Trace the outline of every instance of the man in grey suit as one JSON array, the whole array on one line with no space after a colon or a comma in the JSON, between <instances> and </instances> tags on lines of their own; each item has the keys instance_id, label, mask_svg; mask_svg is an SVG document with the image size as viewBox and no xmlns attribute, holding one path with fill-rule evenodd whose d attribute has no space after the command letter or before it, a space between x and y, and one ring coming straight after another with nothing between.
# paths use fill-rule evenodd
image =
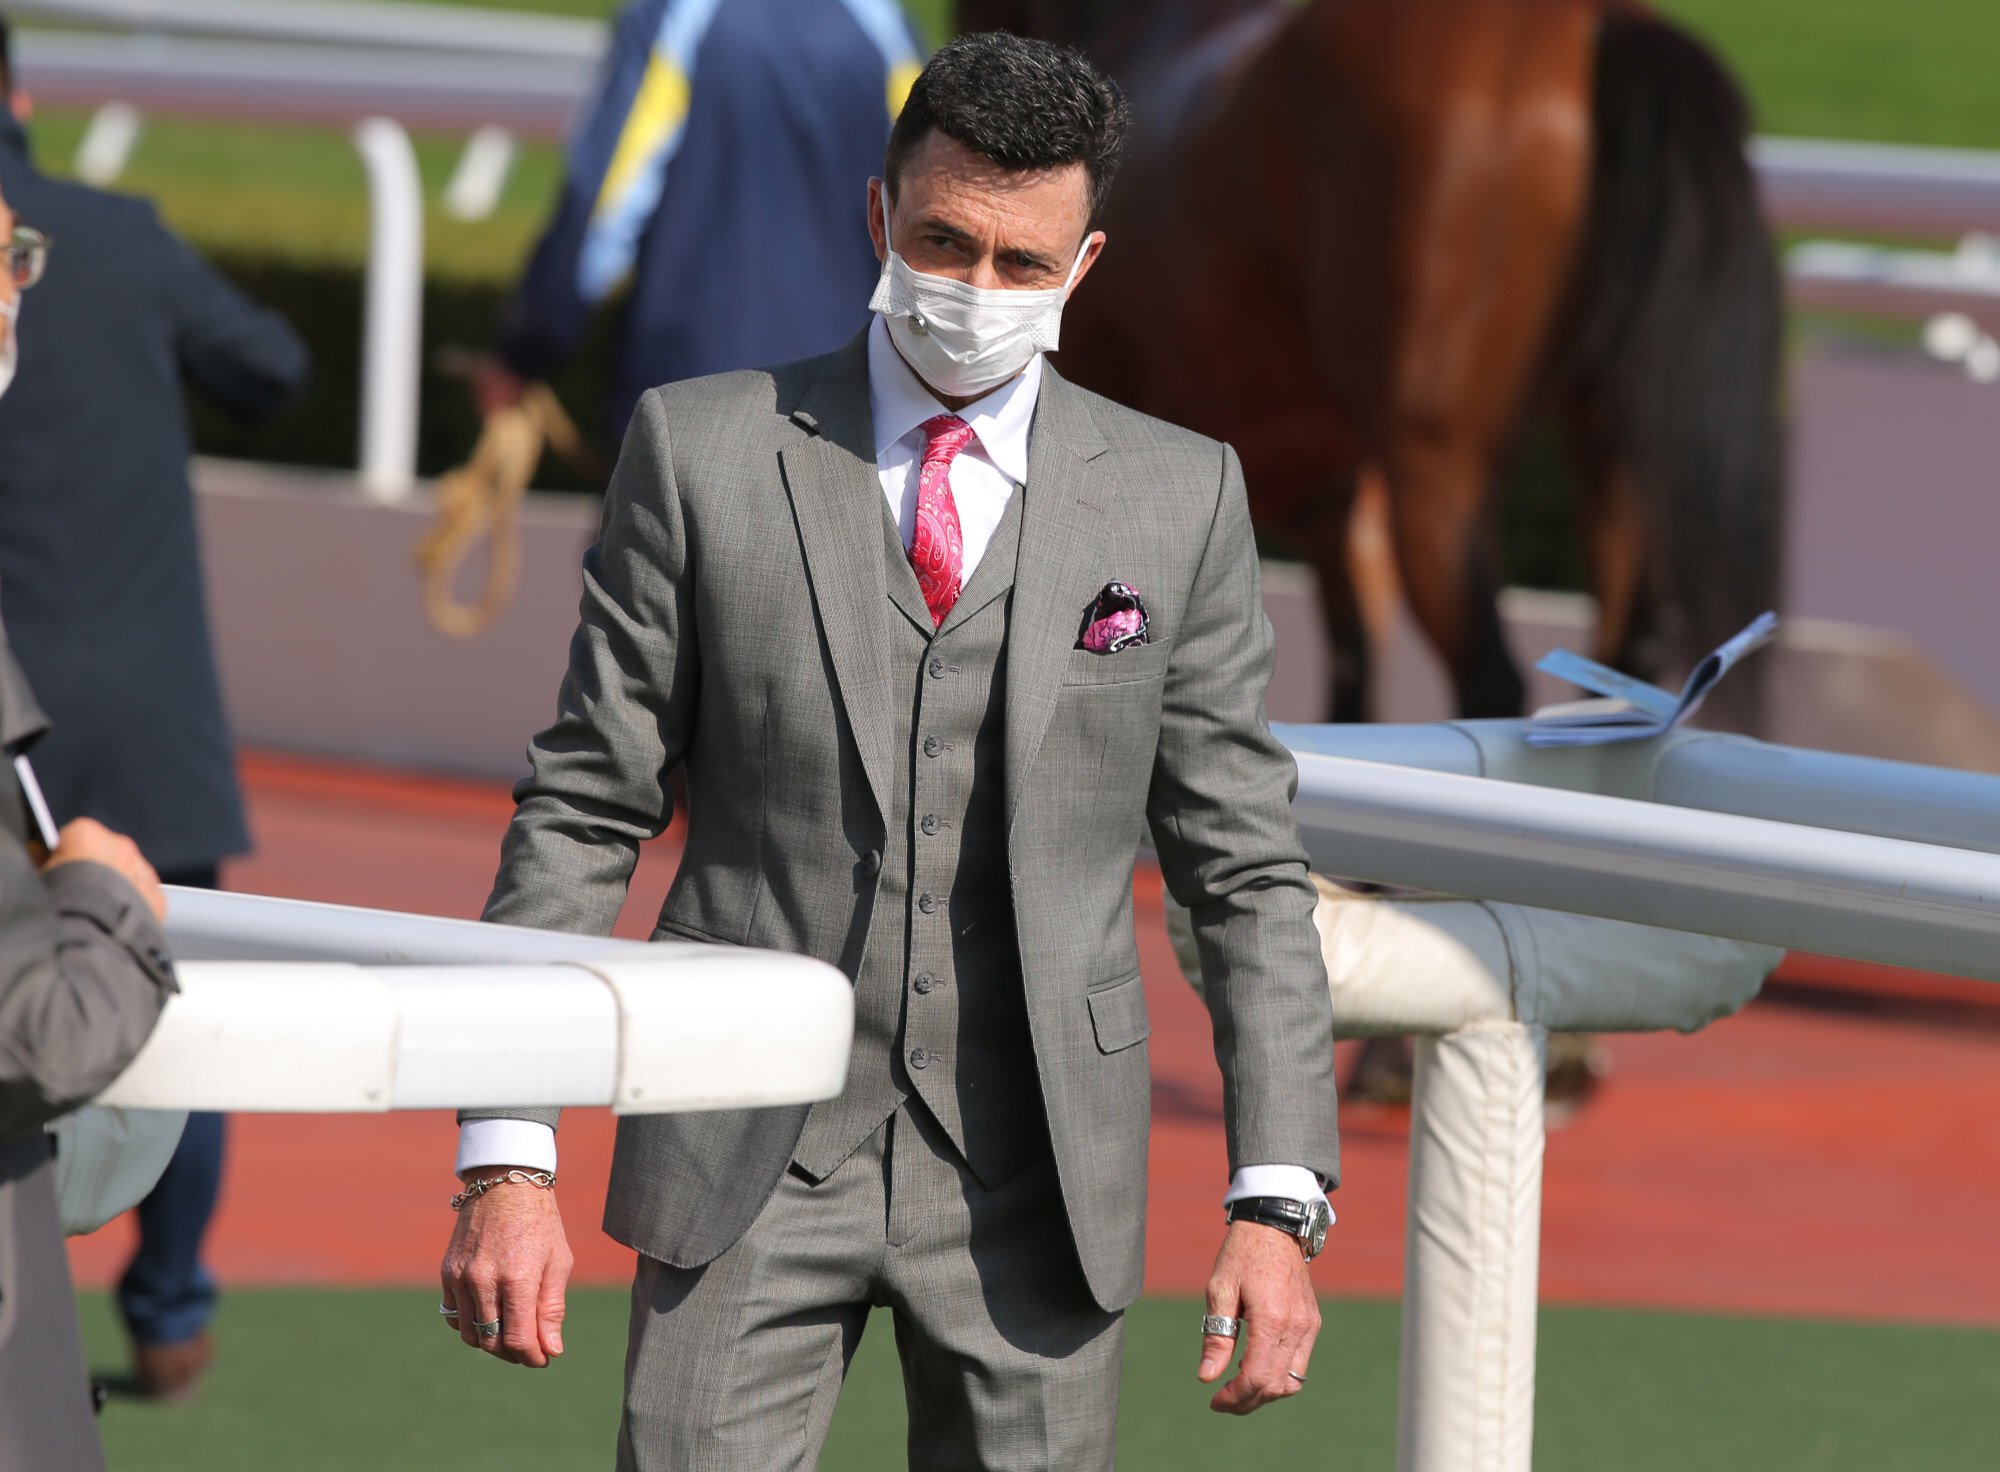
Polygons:
<instances>
[{"instance_id":1,"label":"man in grey suit","mask_svg":"<svg viewBox=\"0 0 2000 1472\"><path fill-rule=\"evenodd\" d=\"M1220 1379L1241 1329L1244 1361L1212 1405L1239 1414L1302 1388L1319 1320L1306 1263L1323 1240L1336 1159L1330 1008L1311 915L1315 898L1289 805L1296 772L1263 717L1273 652L1239 467L1231 450L1071 387L1046 362L1062 307L1104 247L1092 225L1125 129L1123 99L1075 52L993 33L943 47L911 91L868 203L883 270L869 330L826 358L658 388L642 398L609 491L555 723L534 740L488 918L600 933L614 924L641 842L668 823L667 774L687 773L686 851L654 936L798 951L838 964L855 981L856 1035L845 1092L813 1108L636 1118L620 1123L605 1229L637 1251L620 1468L809 1467L871 1307L893 1309L908 1393L912 1467L1095 1468L1112 1465L1122 1311L1141 1291L1150 1081L1131 896L1131 865L1149 823L1166 883L1194 915L1214 1024L1233 1180L1200 1351L1199 1378ZM469 1191L442 1268L445 1316L467 1344L532 1367L558 1352L569 1255L555 1202L553 1118L504 1111L463 1121L458 1165Z\"/></svg>"},{"instance_id":2,"label":"man in grey suit","mask_svg":"<svg viewBox=\"0 0 2000 1472\"><path fill-rule=\"evenodd\" d=\"M95 1096L130 1063L151 1032L175 983L161 930L166 904L157 876L132 842L87 818L65 825L47 853L31 847L30 813L16 763L47 725L0 629L0 748L5 754L0 801L0 1472L87 1472L102 1465L56 1200L50 1145L44 1124ZM7 257L0 274L0 394L13 379L18 291L32 284L48 247L32 232L17 233L11 209L0 199L0 241Z\"/></svg>"}]
</instances>

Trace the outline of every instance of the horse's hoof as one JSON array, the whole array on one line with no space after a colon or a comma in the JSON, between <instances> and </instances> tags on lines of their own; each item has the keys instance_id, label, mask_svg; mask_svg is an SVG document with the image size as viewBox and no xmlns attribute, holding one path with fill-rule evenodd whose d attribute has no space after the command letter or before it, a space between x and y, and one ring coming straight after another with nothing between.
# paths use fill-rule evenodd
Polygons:
<instances>
[{"instance_id":1,"label":"horse's hoof","mask_svg":"<svg viewBox=\"0 0 2000 1472\"><path fill-rule=\"evenodd\" d=\"M1557 1033L1549 1036L1545 1088L1545 1129L1559 1128L1571 1121L1596 1093L1612 1070L1612 1059L1608 1049L1592 1035Z\"/></svg>"}]
</instances>

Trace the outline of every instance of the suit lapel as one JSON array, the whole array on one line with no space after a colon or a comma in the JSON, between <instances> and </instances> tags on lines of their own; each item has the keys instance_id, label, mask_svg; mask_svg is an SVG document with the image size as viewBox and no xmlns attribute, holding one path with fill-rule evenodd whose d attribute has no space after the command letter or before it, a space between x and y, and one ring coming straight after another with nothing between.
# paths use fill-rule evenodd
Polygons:
<instances>
[{"instance_id":1,"label":"suit lapel","mask_svg":"<svg viewBox=\"0 0 2000 1472\"><path fill-rule=\"evenodd\" d=\"M883 545L888 598L927 639L932 636L935 626L897 526L883 498L882 510Z\"/></svg>"},{"instance_id":2,"label":"suit lapel","mask_svg":"<svg viewBox=\"0 0 2000 1472\"><path fill-rule=\"evenodd\" d=\"M1065 382L1045 363L1031 442L1028 481L1023 494L1022 519L1009 633L1005 723L1006 818L1011 828L1028 776L1050 721L1085 608L1103 581L1098 564L1112 499L1102 477L1093 474L1089 464L1107 449L1082 393Z\"/></svg>"},{"instance_id":3,"label":"suit lapel","mask_svg":"<svg viewBox=\"0 0 2000 1472\"><path fill-rule=\"evenodd\" d=\"M780 459L808 572L811 593L862 764L881 813L889 812L893 771L891 695L884 639L883 604L887 596L883 542L884 503L874 452L864 333L822 361L791 414L812 436L782 450Z\"/></svg>"}]
</instances>

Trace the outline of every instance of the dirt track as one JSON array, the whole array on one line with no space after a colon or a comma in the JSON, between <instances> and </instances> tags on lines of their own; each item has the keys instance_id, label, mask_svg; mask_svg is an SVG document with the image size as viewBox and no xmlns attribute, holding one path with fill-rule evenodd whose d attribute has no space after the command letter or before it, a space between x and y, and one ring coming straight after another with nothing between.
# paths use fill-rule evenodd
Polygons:
<instances>
[{"instance_id":1,"label":"dirt track","mask_svg":"<svg viewBox=\"0 0 2000 1472\"><path fill-rule=\"evenodd\" d=\"M1543 1294L1551 1300L2000 1324L2000 1275L1989 1228L2000 1212L2000 1030L1969 1026L1949 1004L1921 1023L1763 1002L1696 1038L1643 1036L1616 1041L1617 1072L1596 1106L1550 1142L1544 1222ZM225 1283L423 1283L447 1235L453 1129L447 1115L238 1118L213 1259ZM474 915L485 894L510 804L501 786L436 781L256 755L244 762L259 853L228 873L234 889L446 914ZM1217 1239L1224 1172L1219 1089L1201 1007L1179 977L1161 931L1158 876L1142 872L1137 889L1142 958L1152 1010L1155 1083L1148 1288L1160 1292L1199 1292ZM1343 1121L1346 1184L1335 1199L1341 1220L1317 1278L1329 1293L1394 1294L1400 1286L1406 1129L1401 1115L1349 1111ZM595 1231L612 1133L607 1113L576 1111L562 1126L564 1195L583 1277L613 1281L627 1274L630 1256ZM677 855L670 836L646 854L622 930L643 935ZM72 1245L81 1282L108 1283L130 1247L123 1221ZM1788 972L1870 995L1868 973L1796 958ZM1955 1003L1967 994L1951 983L1890 976L1882 985Z\"/></svg>"}]
</instances>

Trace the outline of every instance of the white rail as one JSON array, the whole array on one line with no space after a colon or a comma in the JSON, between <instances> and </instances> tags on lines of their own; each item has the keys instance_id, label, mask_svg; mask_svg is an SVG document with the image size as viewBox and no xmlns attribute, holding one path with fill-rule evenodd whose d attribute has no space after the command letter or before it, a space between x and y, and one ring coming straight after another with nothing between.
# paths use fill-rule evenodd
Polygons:
<instances>
[{"instance_id":1,"label":"white rail","mask_svg":"<svg viewBox=\"0 0 2000 1472\"><path fill-rule=\"evenodd\" d=\"M852 987L836 969L808 958L742 948L673 943L658 945L292 901L172 889L168 927L181 984L144 1051L97 1102L139 1109L218 1109L236 1112L333 1112L428 1108L599 1105L624 1113L763 1107L831 1098L843 1085L852 1032Z\"/></svg>"},{"instance_id":2,"label":"white rail","mask_svg":"<svg viewBox=\"0 0 2000 1472\"><path fill-rule=\"evenodd\" d=\"M1523 739L1524 721L1489 720L1406 725L1277 725L1272 729L1296 755L1342 757L1448 774L1596 794L1990 854L2000 854L2000 776L1767 744L1744 737L1684 728L1652 741L1560 749L1532 748Z\"/></svg>"},{"instance_id":3,"label":"white rail","mask_svg":"<svg viewBox=\"0 0 2000 1472\"><path fill-rule=\"evenodd\" d=\"M1316 868L1343 876L2000 981L2000 857L1923 844L1612 798L1321 756L1301 756L1297 814Z\"/></svg>"},{"instance_id":4,"label":"white rail","mask_svg":"<svg viewBox=\"0 0 2000 1472\"><path fill-rule=\"evenodd\" d=\"M1423 727L1277 727L1299 762L1298 815L1316 869L1469 898L1322 899L1318 914L1338 1033L1420 1030L1411 1147L1398 1466L1401 1472L1527 1472L1531 1465L1543 1132L1540 1076L1549 1031L1694 1030L1741 1007L1788 945L2000 981L2000 778L1786 748L1690 730L1648 742L1563 750L1529 749L1520 722L1467 722ZM1182 924L1183 966L1195 962Z\"/></svg>"},{"instance_id":5,"label":"white rail","mask_svg":"<svg viewBox=\"0 0 2000 1472\"><path fill-rule=\"evenodd\" d=\"M1860 142L1766 137L1753 140L1751 154L1771 217L1784 226L1923 235L1953 235L1980 230L2000 230L2000 152Z\"/></svg>"},{"instance_id":6,"label":"white rail","mask_svg":"<svg viewBox=\"0 0 2000 1472\"><path fill-rule=\"evenodd\" d=\"M366 168L371 206L370 250L367 269L359 435L359 478L366 493L383 503L403 500L415 489L420 393L424 243L422 182L411 141L399 122L380 117L365 119L354 130L354 141Z\"/></svg>"},{"instance_id":7,"label":"white rail","mask_svg":"<svg viewBox=\"0 0 2000 1472\"><path fill-rule=\"evenodd\" d=\"M317 961L363 966L557 964L639 957L655 953L648 943L494 925L481 922L225 892L169 887L168 939L176 955L187 960Z\"/></svg>"},{"instance_id":8,"label":"white rail","mask_svg":"<svg viewBox=\"0 0 2000 1472\"><path fill-rule=\"evenodd\" d=\"M9 0L12 17L163 35L208 35L250 40L322 43L458 53L485 53L594 62L605 48L607 27L599 22L520 12L377 0L210 0Z\"/></svg>"},{"instance_id":9,"label":"white rail","mask_svg":"<svg viewBox=\"0 0 2000 1472\"><path fill-rule=\"evenodd\" d=\"M471 50L458 54L415 48L26 31L14 37L18 72L42 103L93 108L106 100L124 100L148 114L345 127L371 116L390 116L415 129L462 132L496 123L521 136L553 140L564 136L595 75L594 60L554 54L543 57Z\"/></svg>"}]
</instances>

